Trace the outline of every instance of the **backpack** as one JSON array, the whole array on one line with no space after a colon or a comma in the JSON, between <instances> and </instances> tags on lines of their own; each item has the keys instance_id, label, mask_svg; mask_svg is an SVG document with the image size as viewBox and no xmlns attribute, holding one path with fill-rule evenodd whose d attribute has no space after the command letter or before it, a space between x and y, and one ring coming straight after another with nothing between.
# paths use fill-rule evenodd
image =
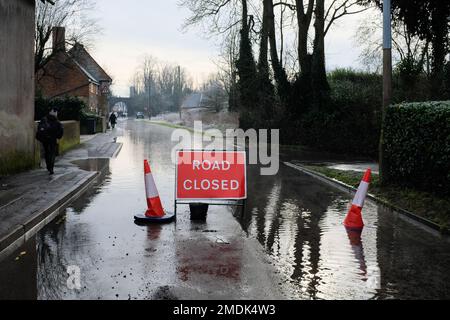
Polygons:
<instances>
[{"instance_id":1,"label":"backpack","mask_svg":"<svg viewBox=\"0 0 450 320\"><path fill-rule=\"evenodd\" d=\"M47 123L46 119L43 119L39 122L36 134L36 139L41 142L46 142L49 138L48 132L49 126L48 121Z\"/></svg>"}]
</instances>

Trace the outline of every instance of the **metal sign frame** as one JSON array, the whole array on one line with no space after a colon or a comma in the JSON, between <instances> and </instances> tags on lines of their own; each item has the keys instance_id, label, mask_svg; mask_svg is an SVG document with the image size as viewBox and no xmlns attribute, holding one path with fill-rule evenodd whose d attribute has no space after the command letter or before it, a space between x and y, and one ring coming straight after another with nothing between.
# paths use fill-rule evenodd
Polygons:
<instances>
[{"instance_id":1,"label":"metal sign frame","mask_svg":"<svg viewBox=\"0 0 450 320\"><path fill-rule=\"evenodd\" d=\"M177 205L181 204L186 205L197 202L206 204L211 205L216 205L233 206L242 207L242 213L244 212L247 198L247 152L245 151L224 150L210 149L177 149L176 152L177 161L175 165L175 180L174 209L175 215L177 212ZM194 198L192 199L188 198L179 200L177 197L178 181L178 154L185 151L190 152L221 152L244 153L244 169L245 191L245 197L241 198L219 198L215 199L209 198Z\"/></svg>"}]
</instances>

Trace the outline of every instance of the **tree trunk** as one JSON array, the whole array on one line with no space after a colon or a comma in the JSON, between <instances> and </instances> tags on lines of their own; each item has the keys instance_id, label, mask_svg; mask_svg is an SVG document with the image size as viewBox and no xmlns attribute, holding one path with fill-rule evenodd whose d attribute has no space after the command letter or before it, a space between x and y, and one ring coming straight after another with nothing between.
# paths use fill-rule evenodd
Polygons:
<instances>
[{"instance_id":1,"label":"tree trunk","mask_svg":"<svg viewBox=\"0 0 450 320\"><path fill-rule=\"evenodd\" d=\"M267 22L268 35L270 44L270 52L272 65L276 82L277 82L278 90L281 100L286 100L290 93L290 85L288 81L286 73L280 62L278 55L276 38L275 25L275 18L274 11L273 0L264 0L264 5Z\"/></svg>"},{"instance_id":2,"label":"tree trunk","mask_svg":"<svg viewBox=\"0 0 450 320\"><path fill-rule=\"evenodd\" d=\"M314 5L315 0L309 0L308 5L307 11L305 13L303 0L296 0L297 13L298 31L298 57L300 66L300 70L303 75L309 75L311 71L311 57L308 53L308 33L311 22L312 16L312 9Z\"/></svg>"},{"instance_id":3,"label":"tree trunk","mask_svg":"<svg viewBox=\"0 0 450 320\"><path fill-rule=\"evenodd\" d=\"M266 123L273 119L274 105L274 88L272 83L269 69L268 54L269 25L270 16L267 4L267 0L263 0L263 9L262 26L260 48L258 67L257 87L258 97L258 103L260 110L259 116L261 117L261 126L264 122Z\"/></svg>"},{"instance_id":4,"label":"tree trunk","mask_svg":"<svg viewBox=\"0 0 450 320\"><path fill-rule=\"evenodd\" d=\"M239 58L236 65L238 72L239 79L238 82L239 98L241 111L249 111L257 107L257 97L256 82L257 74L256 67L249 35L250 31L248 20L248 15L247 0L242 0L242 27L240 33L241 36L239 50Z\"/></svg>"},{"instance_id":5,"label":"tree trunk","mask_svg":"<svg viewBox=\"0 0 450 320\"><path fill-rule=\"evenodd\" d=\"M326 0L316 0L315 17L315 21L314 25L315 31L314 48L313 55L312 68L313 86L314 90L318 95L322 92L330 89L329 86L326 75L325 58L325 45L324 41L325 35L324 2Z\"/></svg>"},{"instance_id":6,"label":"tree trunk","mask_svg":"<svg viewBox=\"0 0 450 320\"><path fill-rule=\"evenodd\" d=\"M263 75L269 77L268 52L268 43L269 33L268 26L269 28L268 21L268 12L266 4L267 0L262 0L264 1L263 10L262 25L260 45L258 64L258 72Z\"/></svg>"},{"instance_id":7,"label":"tree trunk","mask_svg":"<svg viewBox=\"0 0 450 320\"><path fill-rule=\"evenodd\" d=\"M432 60L432 99L440 99L442 94L444 78L444 69L446 56L448 53L448 47L445 46L449 43L447 29L448 19L445 14L444 2L439 2L438 6L432 13L432 24L431 26L433 37L431 42L433 55Z\"/></svg>"}]
</instances>

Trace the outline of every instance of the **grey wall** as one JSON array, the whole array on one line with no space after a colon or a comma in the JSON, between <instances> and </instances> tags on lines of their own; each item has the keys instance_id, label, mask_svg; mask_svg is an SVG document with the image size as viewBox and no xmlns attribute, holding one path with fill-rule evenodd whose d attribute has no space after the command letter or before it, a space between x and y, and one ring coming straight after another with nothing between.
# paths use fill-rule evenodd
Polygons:
<instances>
[{"instance_id":1,"label":"grey wall","mask_svg":"<svg viewBox=\"0 0 450 320\"><path fill-rule=\"evenodd\" d=\"M35 0L0 0L0 175L26 169L32 166L34 162L34 42Z\"/></svg>"}]
</instances>

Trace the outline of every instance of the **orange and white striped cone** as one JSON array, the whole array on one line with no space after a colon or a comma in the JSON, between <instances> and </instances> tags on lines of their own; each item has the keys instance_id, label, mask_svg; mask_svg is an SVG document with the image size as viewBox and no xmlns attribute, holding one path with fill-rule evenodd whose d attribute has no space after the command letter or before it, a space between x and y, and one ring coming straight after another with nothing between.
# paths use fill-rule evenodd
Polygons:
<instances>
[{"instance_id":1,"label":"orange and white striped cone","mask_svg":"<svg viewBox=\"0 0 450 320\"><path fill-rule=\"evenodd\" d=\"M356 230L363 230L364 224L362 218L362 209L368 192L368 188L371 180L371 169L369 168L365 173L352 202L352 205L344 221L344 226L349 229Z\"/></svg>"},{"instance_id":2,"label":"orange and white striped cone","mask_svg":"<svg viewBox=\"0 0 450 320\"><path fill-rule=\"evenodd\" d=\"M176 219L176 214L173 212L168 212L164 210L152 174L148 161L144 159L144 174L145 184L147 203L147 209L145 213L136 214L134 217L136 224L145 223L163 223L170 222Z\"/></svg>"},{"instance_id":3,"label":"orange and white striped cone","mask_svg":"<svg viewBox=\"0 0 450 320\"><path fill-rule=\"evenodd\" d=\"M147 203L147 210L145 214L146 217L162 217L165 215L156 185L153 178L150 166L147 160L144 160L144 172L145 184Z\"/></svg>"}]
</instances>

